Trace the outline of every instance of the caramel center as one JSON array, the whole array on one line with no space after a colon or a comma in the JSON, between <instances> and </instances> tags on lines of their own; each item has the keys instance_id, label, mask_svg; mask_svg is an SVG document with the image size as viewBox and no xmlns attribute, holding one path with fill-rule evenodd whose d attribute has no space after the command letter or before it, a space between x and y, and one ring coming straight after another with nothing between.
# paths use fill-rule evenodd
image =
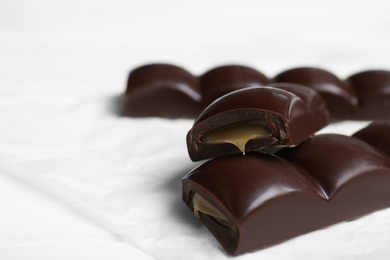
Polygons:
<instances>
[{"instance_id":1,"label":"caramel center","mask_svg":"<svg viewBox=\"0 0 390 260\"><path fill-rule=\"evenodd\" d=\"M199 212L201 212L208 215L212 217L222 224L226 226L229 226L229 222L227 218L222 212L217 209L202 197L196 193L192 199L193 203L194 214L196 218L200 219Z\"/></svg>"},{"instance_id":2,"label":"caramel center","mask_svg":"<svg viewBox=\"0 0 390 260\"><path fill-rule=\"evenodd\" d=\"M260 121L248 121L243 123L237 124L219 129L212 131L203 135L202 140L204 142L212 144L229 143L235 145L245 156L245 146L248 141L252 139L267 137L271 136L270 130Z\"/></svg>"}]
</instances>

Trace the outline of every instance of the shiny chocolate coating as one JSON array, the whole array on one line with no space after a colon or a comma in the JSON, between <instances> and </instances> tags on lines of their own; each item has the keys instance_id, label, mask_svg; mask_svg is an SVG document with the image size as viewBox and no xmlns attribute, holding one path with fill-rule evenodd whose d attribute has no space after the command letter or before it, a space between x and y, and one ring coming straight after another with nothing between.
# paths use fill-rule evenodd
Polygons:
<instances>
[{"instance_id":1,"label":"shiny chocolate coating","mask_svg":"<svg viewBox=\"0 0 390 260\"><path fill-rule=\"evenodd\" d=\"M222 129L240 123L254 121L261 121L270 131L272 135L268 137L256 138L248 141L245 150L249 152L256 151L262 151L276 147L291 147L297 145L328 124L329 115L325 104L316 91L300 85L283 83L285 84L272 84L268 86L246 88L232 92L218 99L205 109L195 121L194 125L187 135L187 146L190 158L195 161L228 155L237 154L241 152L237 147L229 143L222 143L212 144L201 141L204 135L217 129Z\"/></svg>"},{"instance_id":2,"label":"shiny chocolate coating","mask_svg":"<svg viewBox=\"0 0 390 260\"><path fill-rule=\"evenodd\" d=\"M304 67L306 68L295 68L281 73L274 78L274 82L289 82L304 85L318 91L327 104L330 112L333 118L351 118L353 114L353 108L358 105L358 100L352 87L344 82L328 71L318 68Z\"/></svg>"},{"instance_id":3,"label":"shiny chocolate coating","mask_svg":"<svg viewBox=\"0 0 390 260\"><path fill-rule=\"evenodd\" d=\"M200 219L213 234L229 255L235 256L273 245L303 234L329 226L339 222L350 220L390 206L390 156L372 144L377 141L368 142L362 141L371 137L370 126L366 132L364 128L358 138L333 134L325 134L312 137L295 148L282 149L275 155L255 153L243 156L235 155L210 160L192 171L182 179L183 200L192 211L193 209L192 196L198 194L225 216L230 224L222 224L209 215L199 212ZM389 128L389 124L375 125L376 131L387 132L383 128ZM382 144L389 150L389 142Z\"/></svg>"},{"instance_id":4,"label":"shiny chocolate coating","mask_svg":"<svg viewBox=\"0 0 390 260\"><path fill-rule=\"evenodd\" d=\"M227 65L212 69L203 74L200 78L200 84L202 88L203 103L205 107L218 98L228 93L239 89L256 86L263 86L271 83L270 79L260 72L254 69L245 66L233 65Z\"/></svg>"},{"instance_id":5,"label":"shiny chocolate coating","mask_svg":"<svg viewBox=\"0 0 390 260\"><path fill-rule=\"evenodd\" d=\"M389 155L390 157L390 120L383 120L381 121L375 121L371 123L371 124L364 128L354 134L353 137L360 139L367 143L368 143Z\"/></svg>"},{"instance_id":6,"label":"shiny chocolate coating","mask_svg":"<svg viewBox=\"0 0 390 260\"><path fill-rule=\"evenodd\" d=\"M197 78L185 70L179 67L167 64L152 64L137 68L130 73L127 86L126 92L123 98L123 113L125 116L138 117L154 117L177 118L193 118L201 112L201 108L199 104L201 100L200 87Z\"/></svg>"},{"instance_id":7,"label":"shiny chocolate coating","mask_svg":"<svg viewBox=\"0 0 390 260\"><path fill-rule=\"evenodd\" d=\"M354 119L359 120L372 120L375 114L375 119L383 119L390 118L390 71L380 70L372 70L358 73L351 76L346 80L353 88L356 94L357 98L359 102L357 107L356 107Z\"/></svg>"},{"instance_id":8,"label":"shiny chocolate coating","mask_svg":"<svg viewBox=\"0 0 390 260\"><path fill-rule=\"evenodd\" d=\"M345 80L341 80L331 73L323 69L306 67L304 68L297 68L285 71L275 77L273 81L280 82L288 82L301 84L314 89L318 91L327 104L329 111L331 115L332 121L349 120L374 120L390 118L390 71L380 70L372 70L360 72L349 77Z\"/></svg>"},{"instance_id":9,"label":"shiny chocolate coating","mask_svg":"<svg viewBox=\"0 0 390 260\"><path fill-rule=\"evenodd\" d=\"M196 118L201 112L206 107L213 101L223 95L232 91L252 86L257 86L264 85L271 82L266 76L252 68L236 65L228 65L216 68L209 71L199 77L194 76L187 71L180 67L168 64L151 64L137 68L131 72L128 79L126 91L123 97L122 108L124 116L139 117L187 118Z\"/></svg>"},{"instance_id":10,"label":"shiny chocolate coating","mask_svg":"<svg viewBox=\"0 0 390 260\"><path fill-rule=\"evenodd\" d=\"M317 91L325 101L330 112L332 121L349 120L368 120L385 119L390 117L390 71L378 70L364 71L351 76L344 80L324 69L312 67L294 68L280 73L271 80L260 72L250 67L238 65L227 65L214 68L199 76L195 76L182 68L167 64L151 64L135 69L130 73L126 91L123 97L123 114L127 116L138 117L194 118L198 116L210 103L229 92L248 87L267 85L271 82L292 83L304 85Z\"/></svg>"}]
</instances>

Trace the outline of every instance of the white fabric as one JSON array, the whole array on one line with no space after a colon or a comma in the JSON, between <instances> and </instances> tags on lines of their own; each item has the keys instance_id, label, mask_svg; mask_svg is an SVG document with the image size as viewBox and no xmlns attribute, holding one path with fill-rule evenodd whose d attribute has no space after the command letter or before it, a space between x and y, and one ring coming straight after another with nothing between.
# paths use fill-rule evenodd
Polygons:
<instances>
[{"instance_id":1,"label":"white fabric","mask_svg":"<svg viewBox=\"0 0 390 260\"><path fill-rule=\"evenodd\" d=\"M304 65L319 66L330 70L343 77L363 69L379 68L390 69L390 26L389 5L384 1L268 1L126 1L19 1L0 2L0 259L228 259L226 255L209 231L197 221L181 200L181 178L200 163L191 162L186 152L185 136L192 124L191 120L133 119L120 117L118 113L119 96L124 92L128 72L137 66L152 62L167 62L182 66L197 75L217 65L233 63L251 66L271 76L285 69ZM236 259L390 259L390 209L311 233L255 253L247 254ZM334 132L350 135L368 122L342 122L328 127L320 132Z\"/></svg>"}]
</instances>

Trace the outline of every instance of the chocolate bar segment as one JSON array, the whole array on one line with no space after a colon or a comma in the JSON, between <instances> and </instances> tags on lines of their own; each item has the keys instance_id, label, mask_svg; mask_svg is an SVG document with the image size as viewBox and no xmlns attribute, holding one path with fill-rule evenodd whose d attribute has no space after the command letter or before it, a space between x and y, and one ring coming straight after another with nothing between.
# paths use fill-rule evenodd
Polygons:
<instances>
[{"instance_id":1,"label":"chocolate bar segment","mask_svg":"<svg viewBox=\"0 0 390 260\"><path fill-rule=\"evenodd\" d=\"M390 120L384 120L380 121L375 121L371 123L371 124L359 131L354 134L353 137L360 139L369 144L381 150L390 156Z\"/></svg>"},{"instance_id":2,"label":"chocolate bar segment","mask_svg":"<svg viewBox=\"0 0 390 260\"><path fill-rule=\"evenodd\" d=\"M203 106L205 108L215 100L220 97L228 93L239 89L256 86L263 86L271 83L270 79L260 72L254 69L245 66L235 65L227 65L225 66L221 66L210 70L205 73L199 78L201 87L202 88Z\"/></svg>"},{"instance_id":3,"label":"chocolate bar segment","mask_svg":"<svg viewBox=\"0 0 390 260\"><path fill-rule=\"evenodd\" d=\"M390 71L380 70L372 70L360 72L349 77L345 80L341 80L333 74L325 70L317 68L306 67L304 68L297 68L285 71L281 73L274 78L274 82L287 82L301 84L318 91L327 104L331 117L332 121L349 120L376 120L390 118Z\"/></svg>"},{"instance_id":4,"label":"chocolate bar segment","mask_svg":"<svg viewBox=\"0 0 390 260\"><path fill-rule=\"evenodd\" d=\"M322 128L327 125L329 116L324 102L314 90L302 86L291 84L276 84L262 87L253 87L234 91L218 99L205 109L195 121L194 125L187 135L187 145L190 158L194 161L241 153L256 151L265 151L271 148L280 147L291 147L297 145Z\"/></svg>"},{"instance_id":5,"label":"chocolate bar segment","mask_svg":"<svg viewBox=\"0 0 390 260\"><path fill-rule=\"evenodd\" d=\"M231 156L214 159L198 167L183 178L183 200L191 210L197 209L197 216L213 234L229 255L239 255L276 244L297 236L329 226L336 223L353 219L390 206L390 161L389 156L370 144L353 137L331 134L313 136L295 148L281 150L275 155L269 155L254 153L243 156Z\"/></svg>"},{"instance_id":6,"label":"chocolate bar segment","mask_svg":"<svg viewBox=\"0 0 390 260\"><path fill-rule=\"evenodd\" d=\"M194 118L203 110L199 104L201 100L201 93L197 78L185 70L179 67L167 64L152 64L137 68L130 73L126 92L123 98L123 114L127 116L136 117L154 117L177 118Z\"/></svg>"},{"instance_id":7,"label":"chocolate bar segment","mask_svg":"<svg viewBox=\"0 0 390 260\"><path fill-rule=\"evenodd\" d=\"M285 71L277 75L274 79L275 82L286 82L300 84L311 88L317 91L325 101L327 105L332 118L333 119L349 119L353 117L354 113L354 108L357 106L358 102L354 89L348 84L337 77L333 74L325 70L318 68L305 67L301 68L296 68Z\"/></svg>"},{"instance_id":8,"label":"chocolate bar segment","mask_svg":"<svg viewBox=\"0 0 390 260\"><path fill-rule=\"evenodd\" d=\"M372 70L370 71L366 71L355 74L349 77L346 81L353 87L359 102L356 107L354 119L358 120L362 120L383 119L390 118L390 71L380 70Z\"/></svg>"},{"instance_id":9,"label":"chocolate bar segment","mask_svg":"<svg viewBox=\"0 0 390 260\"><path fill-rule=\"evenodd\" d=\"M124 116L139 117L191 118L196 118L201 112L206 107L213 101L223 95L232 91L252 86L258 86L267 84L271 81L260 72L248 67L236 65L229 65L216 68L209 71L199 77L194 76L187 71L180 67L168 64L150 64L138 68L132 71L129 76L126 91L123 97L123 112Z\"/></svg>"},{"instance_id":10,"label":"chocolate bar segment","mask_svg":"<svg viewBox=\"0 0 390 260\"><path fill-rule=\"evenodd\" d=\"M278 83L291 83L303 85L316 90L326 103L330 112L332 121L349 120L370 120L385 119L390 117L390 71L382 70L376 70L364 71L351 76L344 80L339 78L330 72L319 68L309 67L295 68L282 72L271 80L259 71L249 67L237 65L231 65L221 66L210 70L198 77L179 67L167 64L151 64L135 69L130 73L126 91L123 97L123 114L128 116L139 117L155 116L173 118L195 118L212 102L218 98L232 91L249 87L266 85L271 82Z\"/></svg>"}]
</instances>

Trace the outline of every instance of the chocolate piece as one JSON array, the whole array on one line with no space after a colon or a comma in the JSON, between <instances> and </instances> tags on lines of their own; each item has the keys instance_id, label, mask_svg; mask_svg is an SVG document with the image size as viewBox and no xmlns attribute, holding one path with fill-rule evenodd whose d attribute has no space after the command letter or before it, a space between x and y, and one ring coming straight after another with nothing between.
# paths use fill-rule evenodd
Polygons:
<instances>
[{"instance_id":1,"label":"chocolate piece","mask_svg":"<svg viewBox=\"0 0 390 260\"><path fill-rule=\"evenodd\" d=\"M129 76L126 92L123 98L123 113L125 116L142 117L189 118L196 118L204 108L217 98L231 91L255 85L265 85L271 81L261 73L253 69L244 66L232 65L219 67L209 71L200 77L196 77L185 70L179 67L167 64L151 64L140 67L132 71Z\"/></svg>"},{"instance_id":2,"label":"chocolate piece","mask_svg":"<svg viewBox=\"0 0 390 260\"><path fill-rule=\"evenodd\" d=\"M194 161L234 154L255 151L264 151L270 148L279 147L289 147L297 145L328 124L328 113L325 104L315 91L302 86L291 84L276 84L263 87L251 87L232 92L218 99L205 109L195 121L194 125L187 135L187 145L190 158Z\"/></svg>"},{"instance_id":3,"label":"chocolate piece","mask_svg":"<svg viewBox=\"0 0 390 260\"><path fill-rule=\"evenodd\" d=\"M368 120L385 119L390 117L390 71L380 70L364 71L351 76L344 81L328 71L322 69L309 67L291 69L278 74L272 81L257 70L245 66L233 65L222 66L210 70L198 77L179 67L167 64L151 64L133 70L129 76L126 92L123 97L123 114L127 116L138 117L154 116L172 118L195 118L212 102L218 98L232 91L249 87L266 85L271 82L292 83L303 85L316 90L325 101L330 112L332 121L347 120Z\"/></svg>"},{"instance_id":4,"label":"chocolate piece","mask_svg":"<svg viewBox=\"0 0 390 260\"><path fill-rule=\"evenodd\" d=\"M304 68L295 68L281 73L274 78L274 82L287 82L299 84L306 86L318 91L327 104L332 119L351 119L354 113L353 107L357 106L358 102L354 89L331 73L323 69L306 67Z\"/></svg>"},{"instance_id":5,"label":"chocolate piece","mask_svg":"<svg viewBox=\"0 0 390 260\"><path fill-rule=\"evenodd\" d=\"M228 93L239 89L256 86L263 86L271 83L271 81L263 74L258 71L251 68L245 66L233 65L228 65L215 68L207 72L200 77L200 83L202 90L203 104L203 108L205 108L215 100L220 97Z\"/></svg>"},{"instance_id":6,"label":"chocolate piece","mask_svg":"<svg viewBox=\"0 0 390 260\"><path fill-rule=\"evenodd\" d=\"M371 144L372 146L376 147L380 150L381 150L390 156L390 120L386 120L388 121L375 121L371 123L371 124L359 131L354 134L353 137L360 139L367 143Z\"/></svg>"},{"instance_id":7,"label":"chocolate piece","mask_svg":"<svg viewBox=\"0 0 390 260\"><path fill-rule=\"evenodd\" d=\"M359 120L363 120L382 119L390 118L390 71L378 70L374 70L370 71L366 71L352 75L346 81L353 87L358 99L359 103L356 108L355 115L353 119Z\"/></svg>"},{"instance_id":8,"label":"chocolate piece","mask_svg":"<svg viewBox=\"0 0 390 260\"><path fill-rule=\"evenodd\" d=\"M199 104L201 100L201 94L197 79L187 71L179 67L166 64L152 64L137 68L130 73L126 92L123 98L123 114L127 116L138 117L148 117L153 116L157 117L178 118L194 118L201 112L201 108Z\"/></svg>"},{"instance_id":9,"label":"chocolate piece","mask_svg":"<svg viewBox=\"0 0 390 260\"><path fill-rule=\"evenodd\" d=\"M231 156L219 158L209 161L192 171L183 178L183 200L192 211L196 207L199 218L213 234L229 255L238 255L276 244L286 240L336 223L353 219L390 206L390 157L377 148L357 138L333 134L326 134L312 137L295 148L283 149L275 155L255 153L244 156ZM208 209L203 212L199 204L199 196ZM385 149L390 149L388 141ZM378 128L390 126L384 124Z\"/></svg>"},{"instance_id":10,"label":"chocolate piece","mask_svg":"<svg viewBox=\"0 0 390 260\"><path fill-rule=\"evenodd\" d=\"M285 82L301 84L314 89L318 91L327 104L331 117L333 121L346 120L374 120L390 118L390 71L378 70L366 71L355 74L343 81L338 78L333 74L327 71L317 68L310 68L295 68L281 73L273 79L277 82Z\"/></svg>"}]
</instances>

